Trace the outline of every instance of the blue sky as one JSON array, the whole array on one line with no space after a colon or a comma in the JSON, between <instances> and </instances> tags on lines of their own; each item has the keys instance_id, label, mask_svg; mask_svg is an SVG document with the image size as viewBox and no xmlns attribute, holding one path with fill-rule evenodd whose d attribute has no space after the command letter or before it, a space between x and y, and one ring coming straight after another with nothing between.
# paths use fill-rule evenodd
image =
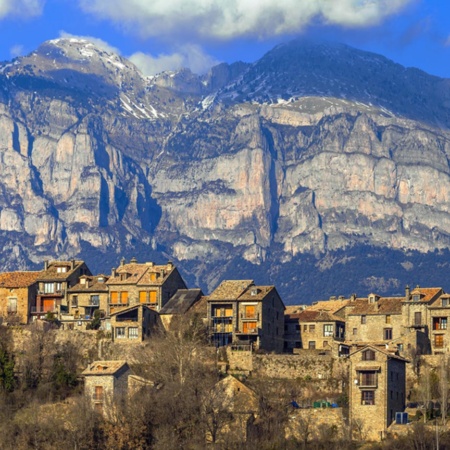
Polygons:
<instances>
[{"instance_id":1,"label":"blue sky","mask_svg":"<svg viewBox=\"0 0 450 450\"><path fill-rule=\"evenodd\" d=\"M255 61L275 45L299 36L315 37L346 43L358 48L382 54L406 66L417 67L435 75L450 78L450 2L444 0L125 0L0 0L0 22L2 42L0 49L0 60L9 60L16 56L27 54L39 46L43 41L67 34L99 39L133 61L147 74L189 66L194 72L202 72L216 62Z\"/></svg>"}]
</instances>

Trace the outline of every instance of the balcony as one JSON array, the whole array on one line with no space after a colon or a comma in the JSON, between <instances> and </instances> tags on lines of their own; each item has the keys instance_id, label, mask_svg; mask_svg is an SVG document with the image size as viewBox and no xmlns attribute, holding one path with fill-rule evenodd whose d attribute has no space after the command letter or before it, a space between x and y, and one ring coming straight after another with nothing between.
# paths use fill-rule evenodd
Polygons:
<instances>
[{"instance_id":1,"label":"balcony","mask_svg":"<svg viewBox=\"0 0 450 450\"><path fill-rule=\"evenodd\" d=\"M30 309L31 314L45 314L49 312L53 313L57 313L58 311L56 306L55 306L52 308L45 308L45 309L42 307L39 308L35 306L31 306Z\"/></svg>"},{"instance_id":2,"label":"balcony","mask_svg":"<svg viewBox=\"0 0 450 450\"><path fill-rule=\"evenodd\" d=\"M255 320L259 321L259 313L248 314L242 313L240 315L240 319L243 320Z\"/></svg>"},{"instance_id":3,"label":"balcony","mask_svg":"<svg viewBox=\"0 0 450 450\"><path fill-rule=\"evenodd\" d=\"M244 329L244 328L240 330L239 329L235 331L235 334L238 335L254 335L258 336L261 335L262 331L262 329L260 328L254 327L256 328L250 328Z\"/></svg>"},{"instance_id":4,"label":"balcony","mask_svg":"<svg viewBox=\"0 0 450 450\"><path fill-rule=\"evenodd\" d=\"M61 290L56 290L52 292L47 292L39 290L38 289L38 294L39 296L54 297L64 297L65 293L65 290L63 289L59 289Z\"/></svg>"}]
</instances>

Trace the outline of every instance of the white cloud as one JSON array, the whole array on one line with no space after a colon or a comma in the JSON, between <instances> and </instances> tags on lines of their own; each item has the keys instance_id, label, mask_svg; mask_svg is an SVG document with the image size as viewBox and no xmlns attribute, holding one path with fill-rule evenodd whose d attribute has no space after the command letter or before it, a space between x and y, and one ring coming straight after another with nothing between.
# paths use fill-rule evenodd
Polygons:
<instances>
[{"instance_id":1,"label":"white cloud","mask_svg":"<svg viewBox=\"0 0 450 450\"><path fill-rule=\"evenodd\" d=\"M68 33L64 31L60 31L60 34L59 32L61 38L66 38L71 39L69 38L84 40L91 42L97 47L103 50L120 55L120 51L117 47L112 46L102 39L90 36L76 35Z\"/></svg>"},{"instance_id":2,"label":"white cloud","mask_svg":"<svg viewBox=\"0 0 450 450\"><path fill-rule=\"evenodd\" d=\"M10 54L13 58L15 57L22 56L24 53L24 46L19 44L16 44L10 48Z\"/></svg>"},{"instance_id":3,"label":"white cloud","mask_svg":"<svg viewBox=\"0 0 450 450\"><path fill-rule=\"evenodd\" d=\"M377 24L389 16L397 13L416 0L151 0L127 0L79 0L81 6L84 11L103 19L108 19L127 29L147 37L152 36L178 37L182 36L225 39L231 39L241 36L255 36L261 38L297 32L303 29L309 24L318 22L349 27L362 27Z\"/></svg>"},{"instance_id":4,"label":"white cloud","mask_svg":"<svg viewBox=\"0 0 450 450\"><path fill-rule=\"evenodd\" d=\"M0 0L0 18L3 18L7 16L17 16L22 18L26 18L35 16L39 16L42 12L46 0Z\"/></svg>"},{"instance_id":5,"label":"white cloud","mask_svg":"<svg viewBox=\"0 0 450 450\"><path fill-rule=\"evenodd\" d=\"M177 70L183 67L188 67L193 72L199 74L204 73L219 62L207 54L197 45L183 45L177 52L170 54L161 54L154 56L140 52L135 53L128 58L146 75L154 75L161 72L171 70Z\"/></svg>"}]
</instances>

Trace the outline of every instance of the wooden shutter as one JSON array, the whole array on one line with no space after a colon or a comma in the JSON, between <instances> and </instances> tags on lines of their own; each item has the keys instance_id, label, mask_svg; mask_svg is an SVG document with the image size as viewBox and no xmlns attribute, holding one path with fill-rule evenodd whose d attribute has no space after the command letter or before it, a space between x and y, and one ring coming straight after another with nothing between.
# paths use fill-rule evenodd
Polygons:
<instances>
[{"instance_id":1,"label":"wooden shutter","mask_svg":"<svg viewBox=\"0 0 450 450\"><path fill-rule=\"evenodd\" d=\"M54 300L43 299L43 310L44 312L53 311L54 309Z\"/></svg>"},{"instance_id":2,"label":"wooden shutter","mask_svg":"<svg viewBox=\"0 0 450 450\"><path fill-rule=\"evenodd\" d=\"M128 303L128 293L127 291L123 291L122 293L121 291L121 303L124 304Z\"/></svg>"},{"instance_id":3,"label":"wooden shutter","mask_svg":"<svg viewBox=\"0 0 450 450\"><path fill-rule=\"evenodd\" d=\"M256 313L256 309L255 305L246 305L245 308L245 317L250 318L254 318Z\"/></svg>"},{"instance_id":4,"label":"wooden shutter","mask_svg":"<svg viewBox=\"0 0 450 450\"><path fill-rule=\"evenodd\" d=\"M139 299L140 303L146 303L147 301L147 292L145 291L140 291L139 294Z\"/></svg>"},{"instance_id":5,"label":"wooden shutter","mask_svg":"<svg viewBox=\"0 0 450 450\"><path fill-rule=\"evenodd\" d=\"M157 303L157 294L156 296L157 292L155 291L151 291L149 292L150 298L150 303Z\"/></svg>"},{"instance_id":6,"label":"wooden shutter","mask_svg":"<svg viewBox=\"0 0 450 450\"><path fill-rule=\"evenodd\" d=\"M111 303L115 304L118 303L118 292L114 291L112 291L111 294Z\"/></svg>"}]
</instances>

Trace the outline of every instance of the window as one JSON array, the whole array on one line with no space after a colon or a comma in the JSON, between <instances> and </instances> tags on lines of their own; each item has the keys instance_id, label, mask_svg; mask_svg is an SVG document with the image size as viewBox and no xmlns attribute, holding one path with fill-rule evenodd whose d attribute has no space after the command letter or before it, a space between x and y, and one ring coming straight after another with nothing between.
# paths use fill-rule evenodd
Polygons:
<instances>
[{"instance_id":1,"label":"window","mask_svg":"<svg viewBox=\"0 0 450 450\"><path fill-rule=\"evenodd\" d=\"M57 273L66 273L67 271L67 267L65 266L63 267L57 267Z\"/></svg>"},{"instance_id":2,"label":"window","mask_svg":"<svg viewBox=\"0 0 450 450\"><path fill-rule=\"evenodd\" d=\"M130 327L128 330L128 338L131 339L137 339L138 337L138 327Z\"/></svg>"},{"instance_id":3,"label":"window","mask_svg":"<svg viewBox=\"0 0 450 450\"><path fill-rule=\"evenodd\" d=\"M310 333L315 332L315 325L309 325L309 331Z\"/></svg>"},{"instance_id":4,"label":"window","mask_svg":"<svg viewBox=\"0 0 450 450\"><path fill-rule=\"evenodd\" d=\"M353 328L353 335L357 335L357 328Z\"/></svg>"},{"instance_id":5,"label":"window","mask_svg":"<svg viewBox=\"0 0 450 450\"><path fill-rule=\"evenodd\" d=\"M7 311L7 312L12 314L17 313L17 298L8 298Z\"/></svg>"},{"instance_id":6,"label":"window","mask_svg":"<svg viewBox=\"0 0 450 450\"><path fill-rule=\"evenodd\" d=\"M311 349L315 349L316 347L316 342L314 341L309 341L308 348Z\"/></svg>"},{"instance_id":7,"label":"window","mask_svg":"<svg viewBox=\"0 0 450 450\"><path fill-rule=\"evenodd\" d=\"M93 396L94 400L98 401L102 401L103 399L103 386L95 386L95 391Z\"/></svg>"},{"instance_id":8,"label":"window","mask_svg":"<svg viewBox=\"0 0 450 450\"><path fill-rule=\"evenodd\" d=\"M361 318L361 324L366 324L366 315L362 315Z\"/></svg>"},{"instance_id":9,"label":"window","mask_svg":"<svg viewBox=\"0 0 450 450\"><path fill-rule=\"evenodd\" d=\"M433 330L446 330L447 328L447 317L434 317L433 320Z\"/></svg>"},{"instance_id":10,"label":"window","mask_svg":"<svg viewBox=\"0 0 450 450\"><path fill-rule=\"evenodd\" d=\"M384 337L384 340L391 340L392 338L392 329L390 328L385 328L383 333Z\"/></svg>"},{"instance_id":11,"label":"window","mask_svg":"<svg viewBox=\"0 0 450 450\"><path fill-rule=\"evenodd\" d=\"M128 292L126 291L124 291L119 294L121 294L120 296L121 300L121 304L127 304L128 302Z\"/></svg>"},{"instance_id":12,"label":"window","mask_svg":"<svg viewBox=\"0 0 450 450\"><path fill-rule=\"evenodd\" d=\"M60 292L62 289L62 285L59 281L58 283L55 283L56 292Z\"/></svg>"},{"instance_id":13,"label":"window","mask_svg":"<svg viewBox=\"0 0 450 450\"><path fill-rule=\"evenodd\" d=\"M399 352L403 352L404 348L404 345L402 344L397 344L397 347Z\"/></svg>"},{"instance_id":14,"label":"window","mask_svg":"<svg viewBox=\"0 0 450 450\"><path fill-rule=\"evenodd\" d=\"M333 336L333 325L331 324L325 324L324 327L324 337L328 337Z\"/></svg>"},{"instance_id":15,"label":"window","mask_svg":"<svg viewBox=\"0 0 450 450\"><path fill-rule=\"evenodd\" d=\"M371 350L372 349L368 349L362 352L362 360L365 361L370 361L375 360L375 351Z\"/></svg>"},{"instance_id":16,"label":"window","mask_svg":"<svg viewBox=\"0 0 450 450\"><path fill-rule=\"evenodd\" d=\"M125 334L125 327L117 327L116 330L116 337L117 339L121 339L126 337Z\"/></svg>"},{"instance_id":17,"label":"window","mask_svg":"<svg viewBox=\"0 0 450 450\"><path fill-rule=\"evenodd\" d=\"M308 326L306 325L305 324L303 330L304 328L304 332L307 332Z\"/></svg>"},{"instance_id":18,"label":"window","mask_svg":"<svg viewBox=\"0 0 450 450\"><path fill-rule=\"evenodd\" d=\"M77 295L73 295L72 298L71 305L73 308L77 308L78 306L78 297Z\"/></svg>"},{"instance_id":19,"label":"window","mask_svg":"<svg viewBox=\"0 0 450 450\"><path fill-rule=\"evenodd\" d=\"M55 291L55 287L54 283L44 283L44 293L54 293Z\"/></svg>"},{"instance_id":20,"label":"window","mask_svg":"<svg viewBox=\"0 0 450 450\"><path fill-rule=\"evenodd\" d=\"M99 306L99 295L91 295L90 298L90 304L94 306Z\"/></svg>"},{"instance_id":21,"label":"window","mask_svg":"<svg viewBox=\"0 0 450 450\"><path fill-rule=\"evenodd\" d=\"M449 299L447 297L446 299L442 299L442 307L448 307L449 303Z\"/></svg>"},{"instance_id":22,"label":"window","mask_svg":"<svg viewBox=\"0 0 450 450\"><path fill-rule=\"evenodd\" d=\"M420 294L415 294L412 296L412 300L416 302L420 301Z\"/></svg>"},{"instance_id":23,"label":"window","mask_svg":"<svg viewBox=\"0 0 450 450\"><path fill-rule=\"evenodd\" d=\"M364 405L375 405L375 391L362 391L361 404Z\"/></svg>"},{"instance_id":24,"label":"window","mask_svg":"<svg viewBox=\"0 0 450 450\"><path fill-rule=\"evenodd\" d=\"M372 387L376 387L377 385L377 373L374 371L363 371L361 372L360 373L360 386L363 387L368 387L366 386Z\"/></svg>"},{"instance_id":25,"label":"window","mask_svg":"<svg viewBox=\"0 0 450 450\"><path fill-rule=\"evenodd\" d=\"M422 319L421 312L415 312L414 317L414 325L418 326L422 325Z\"/></svg>"},{"instance_id":26,"label":"window","mask_svg":"<svg viewBox=\"0 0 450 450\"><path fill-rule=\"evenodd\" d=\"M256 333L257 331L257 323L256 321L254 322L243 322L243 333ZM269 333L270 331L270 324L268 324L269 326Z\"/></svg>"},{"instance_id":27,"label":"window","mask_svg":"<svg viewBox=\"0 0 450 450\"><path fill-rule=\"evenodd\" d=\"M444 335L435 335L434 338L434 344L436 348L442 348L444 345Z\"/></svg>"},{"instance_id":28,"label":"window","mask_svg":"<svg viewBox=\"0 0 450 450\"><path fill-rule=\"evenodd\" d=\"M386 315L386 318L385 323L387 324L391 324L391 315Z\"/></svg>"},{"instance_id":29,"label":"window","mask_svg":"<svg viewBox=\"0 0 450 450\"><path fill-rule=\"evenodd\" d=\"M118 302L118 294L120 294L116 291L112 291L110 295L110 302L113 304L117 304Z\"/></svg>"}]
</instances>

